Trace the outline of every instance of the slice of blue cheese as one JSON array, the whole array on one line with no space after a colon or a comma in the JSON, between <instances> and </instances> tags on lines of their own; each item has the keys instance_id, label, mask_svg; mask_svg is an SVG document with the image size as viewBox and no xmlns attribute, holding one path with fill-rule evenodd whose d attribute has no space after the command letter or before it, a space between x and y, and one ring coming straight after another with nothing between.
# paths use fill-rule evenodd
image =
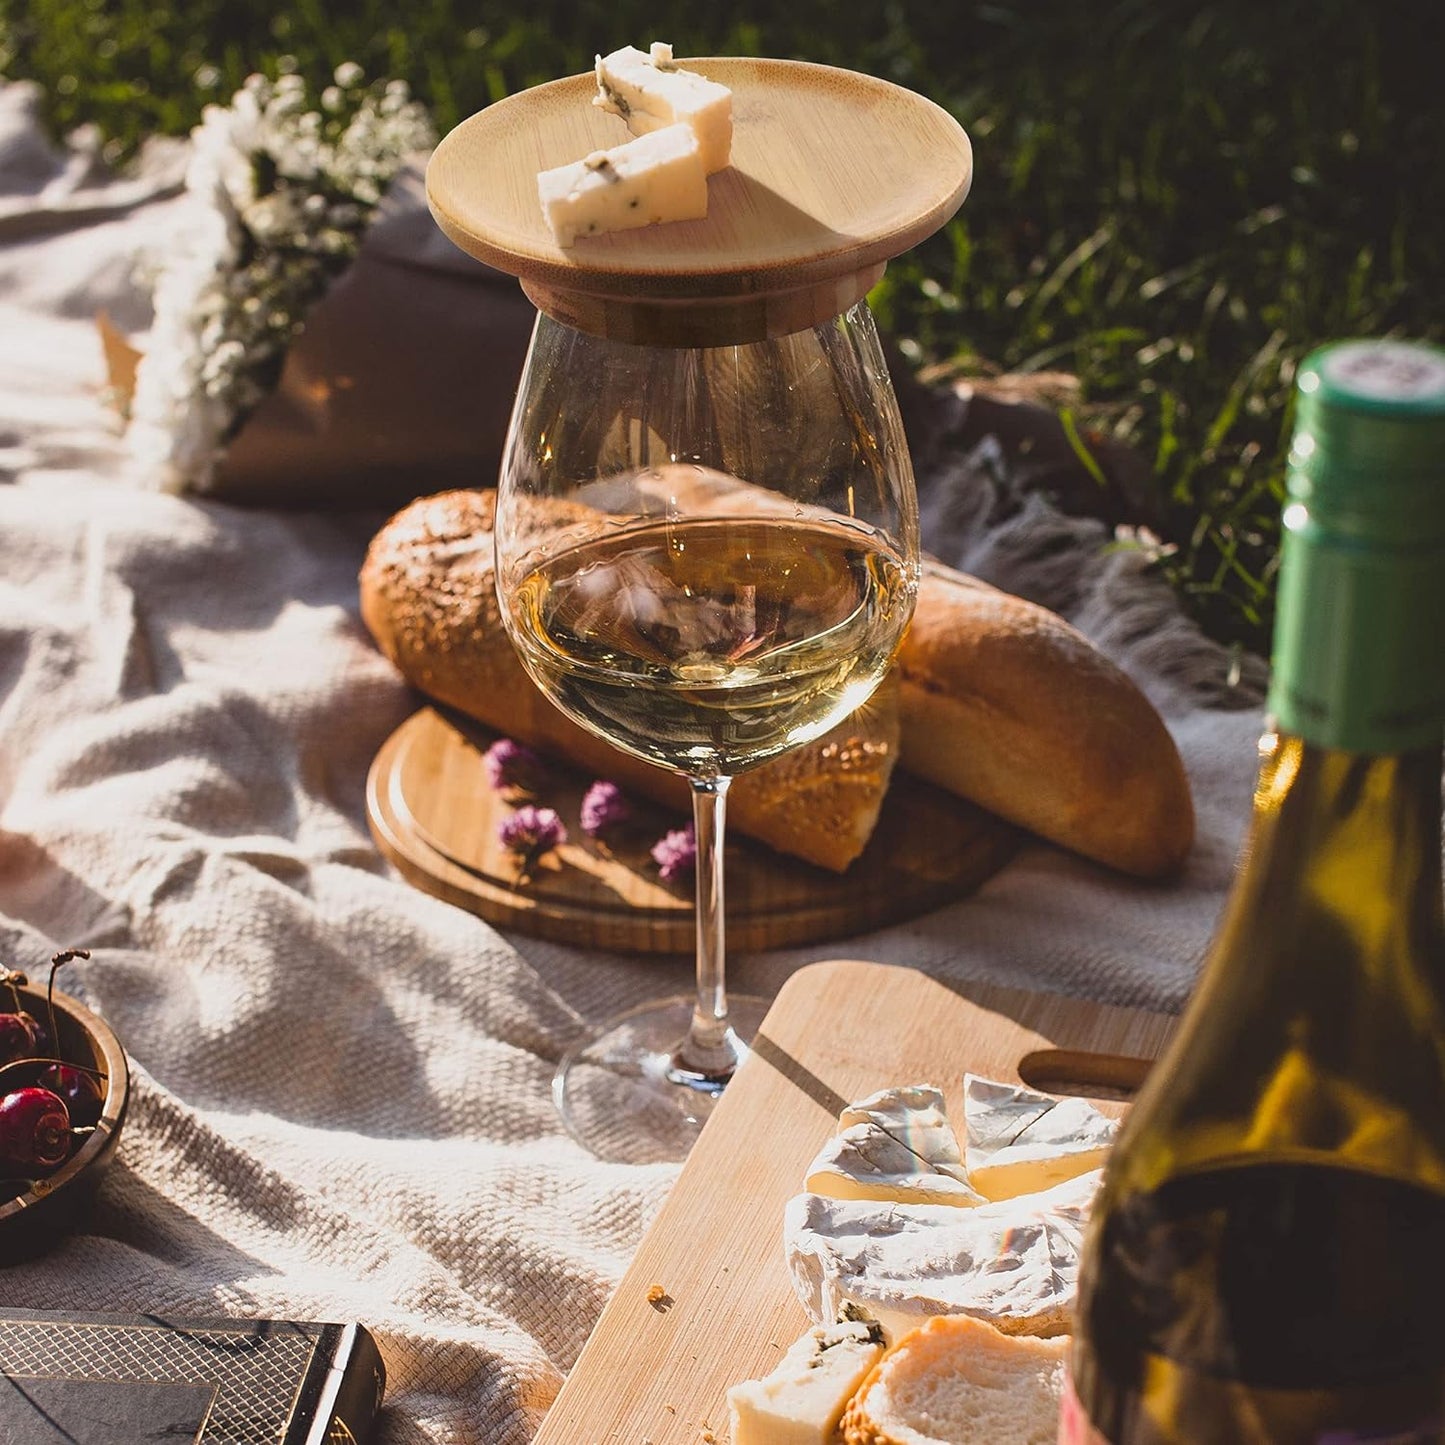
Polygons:
<instances>
[{"instance_id":1,"label":"slice of blue cheese","mask_svg":"<svg viewBox=\"0 0 1445 1445\"><path fill-rule=\"evenodd\" d=\"M592 104L622 117L634 135L642 135L677 124L687 124L697 137L705 172L710 174L729 165L733 125L732 94L727 87L680 67L673 58L670 45L655 41L647 54L631 45L596 58L595 71L598 89Z\"/></svg>"},{"instance_id":2,"label":"slice of blue cheese","mask_svg":"<svg viewBox=\"0 0 1445 1445\"><path fill-rule=\"evenodd\" d=\"M690 126L679 124L656 130L609 150L594 152L581 160L538 173L538 194L544 215L559 246L568 247L580 236L706 216L708 207L707 180L696 135Z\"/></svg>"},{"instance_id":3,"label":"slice of blue cheese","mask_svg":"<svg viewBox=\"0 0 1445 1445\"><path fill-rule=\"evenodd\" d=\"M830 1445L845 1407L884 1349L882 1327L869 1321L817 1326L794 1343L769 1375L732 1386L727 1393L731 1422L731 1445Z\"/></svg>"},{"instance_id":4,"label":"slice of blue cheese","mask_svg":"<svg viewBox=\"0 0 1445 1445\"><path fill-rule=\"evenodd\" d=\"M846 1108L840 1116L841 1131L826 1143L808 1170L804 1188L810 1192L834 1198L974 1206L985 1201L967 1182L955 1132L946 1116L943 1095L935 1086L921 1084L883 1090Z\"/></svg>"},{"instance_id":5,"label":"slice of blue cheese","mask_svg":"<svg viewBox=\"0 0 1445 1445\"><path fill-rule=\"evenodd\" d=\"M965 1156L968 1183L990 1200L1002 1200L1047 1189L1102 1166L1120 1124L1078 1096L1060 1099L1022 1087L966 1075L964 1082Z\"/></svg>"}]
</instances>

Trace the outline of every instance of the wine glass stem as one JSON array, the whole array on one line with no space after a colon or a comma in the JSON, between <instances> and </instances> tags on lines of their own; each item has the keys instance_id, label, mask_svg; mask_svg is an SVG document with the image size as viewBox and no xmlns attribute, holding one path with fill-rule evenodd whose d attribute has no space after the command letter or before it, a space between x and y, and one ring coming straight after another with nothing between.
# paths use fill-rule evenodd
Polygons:
<instances>
[{"instance_id":1,"label":"wine glass stem","mask_svg":"<svg viewBox=\"0 0 1445 1445\"><path fill-rule=\"evenodd\" d=\"M700 1084L725 1082L740 1062L741 1047L729 1024L725 979L724 838L729 777L691 778L696 846L696 1000L689 1032L674 1058L674 1072Z\"/></svg>"}]
</instances>

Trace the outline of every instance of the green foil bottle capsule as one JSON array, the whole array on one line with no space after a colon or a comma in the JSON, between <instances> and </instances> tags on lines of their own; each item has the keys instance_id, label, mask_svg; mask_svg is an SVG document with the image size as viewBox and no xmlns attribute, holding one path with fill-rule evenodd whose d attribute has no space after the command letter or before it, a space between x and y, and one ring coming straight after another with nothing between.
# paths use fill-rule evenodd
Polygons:
<instances>
[{"instance_id":1,"label":"green foil bottle capsule","mask_svg":"<svg viewBox=\"0 0 1445 1445\"><path fill-rule=\"evenodd\" d=\"M1301 367L1286 503L1272 687L1247 844L1193 1000L1125 1122L1088 1226L1061 1445L1434 1445L1445 1443L1445 945L1441 869L1442 724L1445 710L1445 354L1431 347L1362 340L1318 350Z\"/></svg>"},{"instance_id":2,"label":"green foil bottle capsule","mask_svg":"<svg viewBox=\"0 0 1445 1445\"><path fill-rule=\"evenodd\" d=\"M1269 708L1280 730L1331 747L1370 753L1399 752L1434 740L1445 712L1445 672L1440 659L1445 633L1445 350L1392 341L1357 341L1321 348L1306 359L1298 375L1296 424L1289 458Z\"/></svg>"}]
</instances>

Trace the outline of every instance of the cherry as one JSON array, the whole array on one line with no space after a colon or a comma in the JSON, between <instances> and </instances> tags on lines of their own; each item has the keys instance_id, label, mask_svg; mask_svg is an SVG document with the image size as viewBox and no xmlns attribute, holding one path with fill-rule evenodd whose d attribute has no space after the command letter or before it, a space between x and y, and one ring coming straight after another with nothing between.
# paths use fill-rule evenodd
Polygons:
<instances>
[{"instance_id":1,"label":"cherry","mask_svg":"<svg viewBox=\"0 0 1445 1445\"><path fill-rule=\"evenodd\" d=\"M103 1092L93 1073L65 1063L52 1063L40 1069L36 1082L56 1095L65 1103L72 1124L77 1127L93 1126L99 1121L103 1106Z\"/></svg>"},{"instance_id":2,"label":"cherry","mask_svg":"<svg viewBox=\"0 0 1445 1445\"><path fill-rule=\"evenodd\" d=\"M45 1029L37 1019L22 1007L19 986L27 985L28 979L24 973L14 970L0 970L0 987L8 988L12 1009L7 1012L0 1012L0 1065L16 1060L35 1056L49 1052L49 1039Z\"/></svg>"},{"instance_id":3,"label":"cherry","mask_svg":"<svg viewBox=\"0 0 1445 1445\"><path fill-rule=\"evenodd\" d=\"M26 1011L0 1013L0 1064L35 1056L39 1051L40 1027L37 1020Z\"/></svg>"},{"instance_id":4,"label":"cherry","mask_svg":"<svg viewBox=\"0 0 1445 1445\"><path fill-rule=\"evenodd\" d=\"M64 1101L48 1089L31 1085L14 1090L0 1099L0 1172L10 1177L30 1178L51 1172L69 1157L71 1142L71 1121Z\"/></svg>"}]
</instances>

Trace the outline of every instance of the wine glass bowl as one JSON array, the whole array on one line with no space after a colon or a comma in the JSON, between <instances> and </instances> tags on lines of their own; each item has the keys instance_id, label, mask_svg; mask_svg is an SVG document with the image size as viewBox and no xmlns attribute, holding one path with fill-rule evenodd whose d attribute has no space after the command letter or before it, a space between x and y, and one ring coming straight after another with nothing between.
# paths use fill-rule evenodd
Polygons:
<instances>
[{"instance_id":1,"label":"wine glass bowl","mask_svg":"<svg viewBox=\"0 0 1445 1445\"><path fill-rule=\"evenodd\" d=\"M696 996L637 1011L563 1062L556 1091L568 1128L596 1149L600 1131L626 1141L625 1157L680 1157L734 1069L761 1014L761 1001L728 1000L723 980L722 836L729 779L824 733L865 702L886 671L911 617L918 576L917 510L907 449L881 346L865 302L819 325L771 339L710 347L639 346L584 332L539 313L504 453L494 530L498 595L504 624L530 677L567 716L629 753L687 777L692 784L698 851L698 974Z\"/></svg>"},{"instance_id":2,"label":"wine glass bowl","mask_svg":"<svg viewBox=\"0 0 1445 1445\"><path fill-rule=\"evenodd\" d=\"M642 759L698 777L732 776L826 731L867 699L891 659L910 586L907 564L894 548L867 529L796 507L779 516L748 515L767 508L771 494L749 499L748 489L704 468L671 464L638 473L630 490L636 521L603 514L583 538L552 550L512 585L512 633L529 671L547 695L573 718ZM654 488L668 499L660 515L649 510Z\"/></svg>"}]
</instances>

